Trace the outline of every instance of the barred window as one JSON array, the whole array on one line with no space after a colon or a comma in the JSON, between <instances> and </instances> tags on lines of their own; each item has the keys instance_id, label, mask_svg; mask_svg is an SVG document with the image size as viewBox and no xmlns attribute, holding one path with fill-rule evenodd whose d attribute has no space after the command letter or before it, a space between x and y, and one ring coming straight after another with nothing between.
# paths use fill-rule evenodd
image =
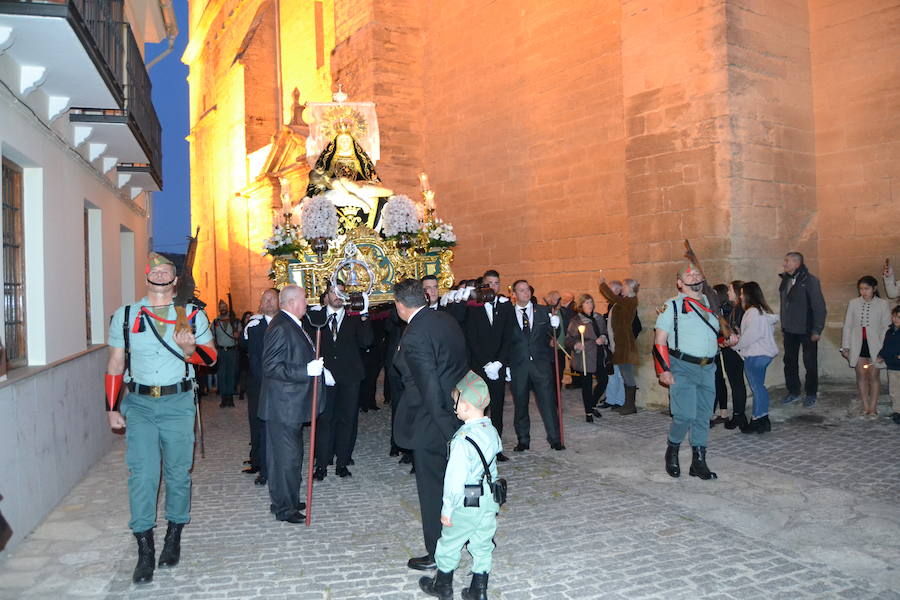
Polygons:
<instances>
[{"instance_id":1,"label":"barred window","mask_svg":"<svg viewBox=\"0 0 900 600\"><path fill-rule=\"evenodd\" d=\"M5 158L2 162L2 209L4 306L6 350L10 368L27 365L25 305L24 237L23 232L23 200L22 169Z\"/></svg>"}]
</instances>

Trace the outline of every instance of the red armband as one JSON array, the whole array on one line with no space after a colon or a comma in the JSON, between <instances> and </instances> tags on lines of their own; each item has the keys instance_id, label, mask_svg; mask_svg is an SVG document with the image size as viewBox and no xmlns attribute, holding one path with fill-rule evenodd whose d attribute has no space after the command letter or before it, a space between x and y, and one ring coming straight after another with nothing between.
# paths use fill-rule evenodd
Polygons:
<instances>
[{"instance_id":1,"label":"red armband","mask_svg":"<svg viewBox=\"0 0 900 600\"><path fill-rule=\"evenodd\" d=\"M202 366L211 366L216 363L217 355L215 350L212 346L202 345L197 345L195 351L186 361L190 363Z\"/></svg>"},{"instance_id":2,"label":"red armband","mask_svg":"<svg viewBox=\"0 0 900 600\"><path fill-rule=\"evenodd\" d=\"M667 345L655 344L653 348L654 365L655 367L657 376L664 372L670 371L670 364L669 349Z\"/></svg>"},{"instance_id":3,"label":"red armband","mask_svg":"<svg viewBox=\"0 0 900 600\"><path fill-rule=\"evenodd\" d=\"M106 373L105 377L106 411L117 411L119 406L119 397L123 382L123 374L114 375Z\"/></svg>"}]
</instances>

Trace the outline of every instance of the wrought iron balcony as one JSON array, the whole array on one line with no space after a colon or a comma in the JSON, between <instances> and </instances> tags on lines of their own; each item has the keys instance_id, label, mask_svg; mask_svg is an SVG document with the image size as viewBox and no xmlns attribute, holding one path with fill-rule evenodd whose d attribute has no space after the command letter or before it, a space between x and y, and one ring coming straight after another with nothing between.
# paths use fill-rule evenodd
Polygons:
<instances>
[{"instance_id":1,"label":"wrought iron balcony","mask_svg":"<svg viewBox=\"0 0 900 600\"><path fill-rule=\"evenodd\" d=\"M20 36L10 44L10 51L21 51L31 63L41 63L27 53L28 42L21 41L23 37L43 38L44 47L57 43L56 38L48 45L48 40L60 30L53 28L41 28L40 23L65 21L71 29L106 88L106 101L87 92L90 86L83 81L74 82L72 73L59 74L59 82L69 78L65 85L57 82L55 95L69 102L66 107L71 107L69 118L74 124L99 124L90 141L94 142L99 133L113 133L102 126L109 124L127 125L133 137L132 144L122 139L97 140L97 145L109 149L108 154L117 159L119 174L148 173L157 187L162 185L161 128L151 97L151 83L137 42L124 16L123 0L0 0L0 53L2 53L2 32L4 23ZM49 81L52 76L52 64L46 66L50 73L42 75ZM23 83L21 90L23 95L30 93ZM60 53L68 52L67 47L55 49ZM67 58L56 54L56 59L62 62ZM133 142L141 149L138 153Z\"/></svg>"}]
</instances>

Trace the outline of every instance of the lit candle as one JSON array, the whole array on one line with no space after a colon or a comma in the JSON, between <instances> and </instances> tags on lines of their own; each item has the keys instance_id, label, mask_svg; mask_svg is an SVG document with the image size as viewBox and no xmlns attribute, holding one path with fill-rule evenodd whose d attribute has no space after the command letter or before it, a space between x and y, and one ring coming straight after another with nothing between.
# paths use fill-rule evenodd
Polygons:
<instances>
[{"instance_id":1,"label":"lit candle","mask_svg":"<svg viewBox=\"0 0 900 600\"><path fill-rule=\"evenodd\" d=\"M419 177L421 188L423 193L429 191L430 187L428 177L425 172L420 172Z\"/></svg>"},{"instance_id":2,"label":"lit candle","mask_svg":"<svg viewBox=\"0 0 900 600\"><path fill-rule=\"evenodd\" d=\"M578 328L581 340L582 348L583 375L587 375L586 362L586 352L584 336L585 329L585 325L579 325Z\"/></svg>"}]
</instances>

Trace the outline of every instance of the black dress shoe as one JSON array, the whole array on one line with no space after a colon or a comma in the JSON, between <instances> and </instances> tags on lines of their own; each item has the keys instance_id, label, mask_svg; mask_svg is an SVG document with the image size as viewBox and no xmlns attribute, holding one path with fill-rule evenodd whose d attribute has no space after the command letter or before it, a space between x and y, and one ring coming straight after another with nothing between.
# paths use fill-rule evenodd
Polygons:
<instances>
[{"instance_id":1,"label":"black dress shoe","mask_svg":"<svg viewBox=\"0 0 900 600\"><path fill-rule=\"evenodd\" d=\"M390 450L389 455L391 457L395 457L399 456L400 453L398 448L393 448L393 446Z\"/></svg>"},{"instance_id":2,"label":"black dress shoe","mask_svg":"<svg viewBox=\"0 0 900 600\"><path fill-rule=\"evenodd\" d=\"M277 520L294 524L298 524L305 523L306 516L298 511L283 518L278 518Z\"/></svg>"},{"instance_id":3,"label":"black dress shoe","mask_svg":"<svg viewBox=\"0 0 900 600\"><path fill-rule=\"evenodd\" d=\"M336 468L335 474L340 477L342 478L352 476L352 475L348 468L344 466L340 466Z\"/></svg>"},{"instance_id":4,"label":"black dress shoe","mask_svg":"<svg viewBox=\"0 0 900 600\"><path fill-rule=\"evenodd\" d=\"M496 455L496 460L499 462L505 462L509 460L510 459L501 452Z\"/></svg>"},{"instance_id":5,"label":"black dress shoe","mask_svg":"<svg viewBox=\"0 0 900 600\"><path fill-rule=\"evenodd\" d=\"M561 443L555 443L550 446L553 450L560 451L564 450L567 448Z\"/></svg>"},{"instance_id":6,"label":"black dress shoe","mask_svg":"<svg viewBox=\"0 0 900 600\"><path fill-rule=\"evenodd\" d=\"M612 408L613 405L609 404L609 403L605 401L599 405L599 408L602 409L607 409Z\"/></svg>"},{"instance_id":7,"label":"black dress shoe","mask_svg":"<svg viewBox=\"0 0 900 600\"><path fill-rule=\"evenodd\" d=\"M249 459L242 461L242 464L247 465L253 464L251 463L253 462Z\"/></svg>"},{"instance_id":8,"label":"black dress shoe","mask_svg":"<svg viewBox=\"0 0 900 600\"><path fill-rule=\"evenodd\" d=\"M514 452L520 452L525 451L530 449L530 445L528 444L518 443L514 448Z\"/></svg>"},{"instance_id":9,"label":"black dress shoe","mask_svg":"<svg viewBox=\"0 0 900 600\"><path fill-rule=\"evenodd\" d=\"M410 453L403 453L403 454L398 462L398 464L411 464L412 462L412 457Z\"/></svg>"},{"instance_id":10,"label":"black dress shoe","mask_svg":"<svg viewBox=\"0 0 900 600\"><path fill-rule=\"evenodd\" d=\"M350 458L348 464L349 466L355 465L355 463L354 459Z\"/></svg>"},{"instance_id":11,"label":"black dress shoe","mask_svg":"<svg viewBox=\"0 0 900 600\"><path fill-rule=\"evenodd\" d=\"M431 555L424 555L426 556L411 558L406 565L411 569L424 571L436 569L436 565L434 557Z\"/></svg>"},{"instance_id":12,"label":"black dress shoe","mask_svg":"<svg viewBox=\"0 0 900 600\"><path fill-rule=\"evenodd\" d=\"M600 411L598 407L595 407L591 409L591 414L595 417L600 418L602 417L602 413Z\"/></svg>"},{"instance_id":13,"label":"black dress shoe","mask_svg":"<svg viewBox=\"0 0 900 600\"><path fill-rule=\"evenodd\" d=\"M361 406L359 410L360 410L361 413L367 413L369 409L367 408L369 407Z\"/></svg>"},{"instance_id":14,"label":"black dress shoe","mask_svg":"<svg viewBox=\"0 0 900 600\"><path fill-rule=\"evenodd\" d=\"M370 410L375 411L381 410L380 409L377 405L370 407Z\"/></svg>"},{"instance_id":15,"label":"black dress shoe","mask_svg":"<svg viewBox=\"0 0 900 600\"><path fill-rule=\"evenodd\" d=\"M249 466L242 469L242 473L249 474L253 474L258 473L259 469L258 467L253 466Z\"/></svg>"},{"instance_id":16,"label":"black dress shoe","mask_svg":"<svg viewBox=\"0 0 900 600\"><path fill-rule=\"evenodd\" d=\"M314 480L321 481L326 477L327 473L327 467L317 467L314 472L313 477Z\"/></svg>"},{"instance_id":17,"label":"black dress shoe","mask_svg":"<svg viewBox=\"0 0 900 600\"><path fill-rule=\"evenodd\" d=\"M262 486L267 485L267 478L263 476L260 474L258 474L254 481L254 484L258 486Z\"/></svg>"}]
</instances>

